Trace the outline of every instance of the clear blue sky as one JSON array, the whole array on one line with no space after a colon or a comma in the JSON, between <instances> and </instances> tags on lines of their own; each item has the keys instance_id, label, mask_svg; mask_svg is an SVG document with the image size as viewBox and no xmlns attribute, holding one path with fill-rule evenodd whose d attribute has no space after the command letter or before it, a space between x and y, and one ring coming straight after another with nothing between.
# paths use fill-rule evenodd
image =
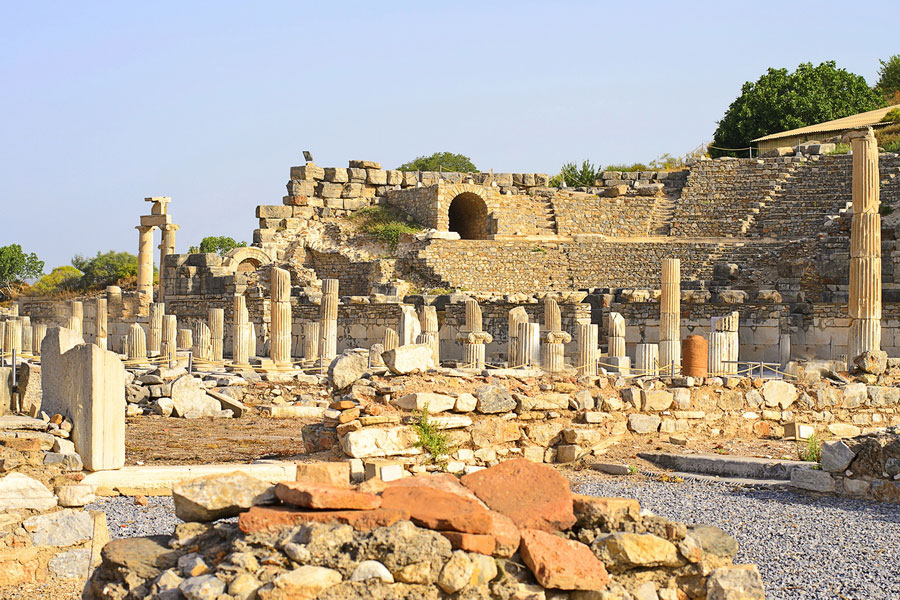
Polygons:
<instances>
[{"instance_id":1,"label":"clear blue sky","mask_svg":"<svg viewBox=\"0 0 900 600\"><path fill-rule=\"evenodd\" d=\"M417 156L443 150L466 154L484 170L555 173L562 163L587 158L598 164L647 161L663 153L681 154L711 139L716 124L745 81L757 79L769 66L795 68L800 62L831 60L875 83L879 59L899 52L895 3L683 2L191 2L4 2L0 6L0 246L16 242L46 261L47 272L75 255L115 249L136 253L138 216L146 211L144 196L172 195L171 212L179 225L178 252L208 235L228 235L251 242L255 204L280 204L291 165L302 164L302 149L310 149L321 166L346 166L347 159L375 159L389 169Z\"/></svg>"}]
</instances>

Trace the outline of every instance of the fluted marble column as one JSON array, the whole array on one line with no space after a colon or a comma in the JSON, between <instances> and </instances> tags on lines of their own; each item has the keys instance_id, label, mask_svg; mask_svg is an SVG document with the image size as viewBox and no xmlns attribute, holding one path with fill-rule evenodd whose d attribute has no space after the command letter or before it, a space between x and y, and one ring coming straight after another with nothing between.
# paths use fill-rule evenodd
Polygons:
<instances>
[{"instance_id":1,"label":"fluted marble column","mask_svg":"<svg viewBox=\"0 0 900 600\"><path fill-rule=\"evenodd\" d=\"M662 376L674 376L680 372L681 360L680 317L680 259L674 258L667 258L662 260L660 307L659 346L659 356Z\"/></svg>"},{"instance_id":2,"label":"fluted marble column","mask_svg":"<svg viewBox=\"0 0 900 600\"><path fill-rule=\"evenodd\" d=\"M22 324L20 318L13 318L5 321L5 325L3 347L3 351L7 356L7 363L11 360L11 355L14 351L18 359L22 352Z\"/></svg>"},{"instance_id":3,"label":"fluted marble column","mask_svg":"<svg viewBox=\"0 0 900 600\"><path fill-rule=\"evenodd\" d=\"M384 351L395 349L399 346L399 336L396 330L390 328L386 328L384 334L383 339L383 343Z\"/></svg>"},{"instance_id":4,"label":"fluted marble column","mask_svg":"<svg viewBox=\"0 0 900 600\"><path fill-rule=\"evenodd\" d=\"M576 369L577 367L579 375L593 376L597 374L598 343L599 339L599 326L587 323L579 323L577 326L577 335L578 351Z\"/></svg>"},{"instance_id":5,"label":"fluted marble column","mask_svg":"<svg viewBox=\"0 0 900 600\"><path fill-rule=\"evenodd\" d=\"M271 322L270 358L278 366L289 366L291 362L291 346L292 316L290 300L291 287L290 282L290 273L286 270L272 267L271 272L271 300L270 304Z\"/></svg>"},{"instance_id":6,"label":"fluted marble column","mask_svg":"<svg viewBox=\"0 0 900 600\"><path fill-rule=\"evenodd\" d=\"M519 324L526 323L530 320L524 307L516 307L509 312L508 331L508 347L507 354L508 358L507 363L510 368L516 368L523 365L518 353L519 349Z\"/></svg>"},{"instance_id":7,"label":"fluted marble column","mask_svg":"<svg viewBox=\"0 0 900 600\"><path fill-rule=\"evenodd\" d=\"M147 349L145 332L141 326L137 323L132 323L129 328L129 332L126 338L126 344L125 353L129 360L145 360L147 357Z\"/></svg>"},{"instance_id":8,"label":"fluted marble column","mask_svg":"<svg viewBox=\"0 0 900 600\"><path fill-rule=\"evenodd\" d=\"M193 341L192 352L195 358L202 360L210 360L211 352L211 332L209 326L205 323L201 321L196 323L193 330L192 341Z\"/></svg>"},{"instance_id":9,"label":"fluted marble column","mask_svg":"<svg viewBox=\"0 0 900 600\"><path fill-rule=\"evenodd\" d=\"M175 252L176 238L176 232L179 228L178 225L169 223L160 227L162 233L159 248L160 252L158 294L158 300L164 303L166 294L165 283L165 257Z\"/></svg>"},{"instance_id":10,"label":"fluted marble column","mask_svg":"<svg viewBox=\"0 0 900 600\"><path fill-rule=\"evenodd\" d=\"M440 366L440 355L439 334L438 321L436 307L432 306L423 306L419 316L421 329L422 331L416 339L416 343L421 344L427 344L431 350L435 366Z\"/></svg>"},{"instance_id":11,"label":"fluted marble column","mask_svg":"<svg viewBox=\"0 0 900 600\"><path fill-rule=\"evenodd\" d=\"M76 332L79 335L83 335L83 324L84 314L83 303L80 301L70 301L70 313L69 328Z\"/></svg>"},{"instance_id":12,"label":"fluted marble column","mask_svg":"<svg viewBox=\"0 0 900 600\"><path fill-rule=\"evenodd\" d=\"M881 277L881 235L879 158L877 144L872 128L845 133L845 139L850 139L853 157L852 188L853 214L851 228L850 253L849 302L848 310L851 321L848 339L848 364L852 364L854 359L865 352L881 351L882 284Z\"/></svg>"},{"instance_id":13,"label":"fluted marble column","mask_svg":"<svg viewBox=\"0 0 900 600\"><path fill-rule=\"evenodd\" d=\"M338 279L323 279L322 283L323 295L320 310L320 343L319 356L325 366L337 355L337 321L339 297L338 293L339 283Z\"/></svg>"},{"instance_id":14,"label":"fluted marble column","mask_svg":"<svg viewBox=\"0 0 900 600\"><path fill-rule=\"evenodd\" d=\"M167 360L170 367L174 367L177 359L177 339L178 335L177 320L177 316L173 315L164 315L163 322L161 348L161 355Z\"/></svg>"},{"instance_id":15,"label":"fluted marble column","mask_svg":"<svg viewBox=\"0 0 900 600\"><path fill-rule=\"evenodd\" d=\"M21 345L23 353L28 354L33 354L32 339L32 326L29 316L21 317Z\"/></svg>"},{"instance_id":16,"label":"fluted marble column","mask_svg":"<svg viewBox=\"0 0 900 600\"><path fill-rule=\"evenodd\" d=\"M137 226L136 228L139 232L138 263L137 284L137 289L138 293L147 295L152 302L153 296L153 232L156 227L150 226ZM153 350L151 343L150 351L152 354Z\"/></svg>"},{"instance_id":17,"label":"fluted marble column","mask_svg":"<svg viewBox=\"0 0 900 600\"><path fill-rule=\"evenodd\" d=\"M107 338L108 334L108 323L107 298L96 298L95 303L95 344L102 349L107 349L108 342Z\"/></svg>"},{"instance_id":18,"label":"fluted marble column","mask_svg":"<svg viewBox=\"0 0 900 600\"><path fill-rule=\"evenodd\" d=\"M571 335L562 330L561 315L557 301L550 296L544 298L544 326L545 330L543 342L542 366L545 371L555 373L563 370L565 362L564 358L565 354L564 344L571 341Z\"/></svg>"},{"instance_id":19,"label":"fluted marble column","mask_svg":"<svg viewBox=\"0 0 900 600\"><path fill-rule=\"evenodd\" d=\"M715 340L710 335L709 354L709 369L711 373L730 375L738 374L739 348L739 313L735 311L728 315L716 320L713 327L714 333L724 333L720 340L718 335Z\"/></svg>"},{"instance_id":20,"label":"fluted marble column","mask_svg":"<svg viewBox=\"0 0 900 600\"><path fill-rule=\"evenodd\" d=\"M640 376L654 376L658 374L659 370L659 348L657 344L649 344L645 343L636 345L635 364L636 374Z\"/></svg>"},{"instance_id":21,"label":"fluted marble column","mask_svg":"<svg viewBox=\"0 0 900 600\"><path fill-rule=\"evenodd\" d=\"M526 367L535 367L540 366L540 327L539 323L523 322L518 324L518 344L517 357L519 361L519 366Z\"/></svg>"},{"instance_id":22,"label":"fluted marble column","mask_svg":"<svg viewBox=\"0 0 900 600\"><path fill-rule=\"evenodd\" d=\"M610 312L608 318L608 355L611 357L622 357L626 356L626 345L625 341L626 329L626 325L624 317L620 314L616 312Z\"/></svg>"},{"instance_id":23,"label":"fluted marble column","mask_svg":"<svg viewBox=\"0 0 900 600\"><path fill-rule=\"evenodd\" d=\"M483 369L485 365L485 344L493 342L493 337L488 333L483 331L482 312L476 300L470 299L465 301L466 313L466 324L456 338L463 346L463 365L468 368Z\"/></svg>"},{"instance_id":24,"label":"fluted marble column","mask_svg":"<svg viewBox=\"0 0 900 600\"><path fill-rule=\"evenodd\" d=\"M249 352L250 340L249 319L247 310L245 297L241 295L234 295L232 335L232 362L237 365L245 365L249 364Z\"/></svg>"},{"instance_id":25,"label":"fluted marble column","mask_svg":"<svg viewBox=\"0 0 900 600\"><path fill-rule=\"evenodd\" d=\"M306 363L318 360L319 356L319 348L321 340L320 329L320 322L308 322L303 324L303 358Z\"/></svg>"},{"instance_id":26,"label":"fluted marble column","mask_svg":"<svg viewBox=\"0 0 900 600\"><path fill-rule=\"evenodd\" d=\"M224 354L223 347L224 349L224 309L220 308L210 308L208 311L208 324L210 332L210 353L209 360L222 363Z\"/></svg>"},{"instance_id":27,"label":"fluted marble column","mask_svg":"<svg viewBox=\"0 0 900 600\"><path fill-rule=\"evenodd\" d=\"M47 331L47 325L42 323L36 323L32 325L32 353L39 356L41 352L41 345Z\"/></svg>"},{"instance_id":28,"label":"fluted marble column","mask_svg":"<svg viewBox=\"0 0 900 600\"><path fill-rule=\"evenodd\" d=\"M165 304L160 302L150 304L149 315L149 323L147 341L147 347L148 355L152 357L161 355L162 349L162 338L163 320L165 313Z\"/></svg>"}]
</instances>

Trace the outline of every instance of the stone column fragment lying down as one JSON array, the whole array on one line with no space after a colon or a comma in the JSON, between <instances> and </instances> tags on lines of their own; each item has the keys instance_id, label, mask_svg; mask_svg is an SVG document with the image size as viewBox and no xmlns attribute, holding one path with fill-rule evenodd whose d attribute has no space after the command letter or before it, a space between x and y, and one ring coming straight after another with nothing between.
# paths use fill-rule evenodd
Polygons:
<instances>
[{"instance_id":1,"label":"stone column fragment lying down","mask_svg":"<svg viewBox=\"0 0 900 600\"><path fill-rule=\"evenodd\" d=\"M571 335L566 332L562 331L561 316L557 301L550 296L544 298L544 325L545 329L542 360L543 369L551 373L561 372L565 364L565 349L564 344L571 341Z\"/></svg>"},{"instance_id":2,"label":"stone column fragment lying down","mask_svg":"<svg viewBox=\"0 0 900 600\"><path fill-rule=\"evenodd\" d=\"M208 322L210 333L210 355L209 360L217 362L222 362L224 357L224 309L220 308L210 308L208 312Z\"/></svg>"},{"instance_id":3,"label":"stone column fragment lying down","mask_svg":"<svg viewBox=\"0 0 900 600\"><path fill-rule=\"evenodd\" d=\"M43 345L42 376L43 409L51 413L60 413L73 422L72 438L76 451L80 454L86 469L91 471L122 468L125 461L125 373L123 364L116 354L91 344L80 343L69 348L70 343L81 337L61 328L51 328Z\"/></svg>"},{"instance_id":4,"label":"stone column fragment lying down","mask_svg":"<svg viewBox=\"0 0 900 600\"><path fill-rule=\"evenodd\" d=\"M416 339L416 344L427 344L431 350L435 366L440 366L440 350L438 321L436 307L432 306L423 306L420 313L420 323L422 332Z\"/></svg>"},{"instance_id":5,"label":"stone column fragment lying down","mask_svg":"<svg viewBox=\"0 0 900 600\"><path fill-rule=\"evenodd\" d=\"M680 371L681 361L680 318L680 259L674 258L669 258L662 261L660 308L659 347L661 374L667 376L674 376Z\"/></svg>"},{"instance_id":6,"label":"stone column fragment lying down","mask_svg":"<svg viewBox=\"0 0 900 600\"><path fill-rule=\"evenodd\" d=\"M509 312L507 361L509 368L516 368L522 366L522 361L519 355L519 324L526 323L530 320L524 307L516 307Z\"/></svg>"},{"instance_id":7,"label":"stone column fragment lying down","mask_svg":"<svg viewBox=\"0 0 900 600\"><path fill-rule=\"evenodd\" d=\"M466 321L462 331L458 334L457 339L463 346L463 363L466 368L484 369L485 364L485 344L493 342L493 337L488 333L483 331L482 312L476 300L468 298L465 303L466 311Z\"/></svg>"},{"instance_id":8,"label":"stone column fragment lying down","mask_svg":"<svg viewBox=\"0 0 900 600\"><path fill-rule=\"evenodd\" d=\"M851 320L848 341L848 363L852 364L854 359L865 352L877 352L881 350L882 286L881 275L881 232L879 158L877 143L872 128L845 133L844 139L850 139L853 158L852 186L853 216L851 226L849 294L848 312Z\"/></svg>"},{"instance_id":9,"label":"stone column fragment lying down","mask_svg":"<svg viewBox=\"0 0 900 600\"><path fill-rule=\"evenodd\" d=\"M149 356L160 356L162 349L162 340L163 318L165 314L165 303L151 303L149 310L149 323L147 341L147 348Z\"/></svg>"},{"instance_id":10,"label":"stone column fragment lying down","mask_svg":"<svg viewBox=\"0 0 900 600\"><path fill-rule=\"evenodd\" d=\"M635 363L636 375L657 375L659 367L659 348L657 344L650 344L644 343L636 345L635 356Z\"/></svg>"},{"instance_id":11,"label":"stone column fragment lying down","mask_svg":"<svg viewBox=\"0 0 900 600\"><path fill-rule=\"evenodd\" d=\"M234 299L233 315L232 338L232 362L237 365L245 365L249 364L249 338L250 334L249 327L249 318L246 306L246 300L244 296L235 294Z\"/></svg>"},{"instance_id":12,"label":"stone column fragment lying down","mask_svg":"<svg viewBox=\"0 0 900 600\"><path fill-rule=\"evenodd\" d=\"M579 323L577 326L577 339L578 349L576 369L579 375L583 375L592 376L597 375L598 341L599 333L599 326L587 323Z\"/></svg>"},{"instance_id":13,"label":"stone column fragment lying down","mask_svg":"<svg viewBox=\"0 0 900 600\"><path fill-rule=\"evenodd\" d=\"M616 312L610 312L608 319L608 355L611 357L622 357L626 356L626 345L625 341L626 333L626 325L624 317L620 314Z\"/></svg>"},{"instance_id":14,"label":"stone column fragment lying down","mask_svg":"<svg viewBox=\"0 0 900 600\"><path fill-rule=\"evenodd\" d=\"M143 328L137 323L132 323L127 336L125 352L127 356L128 360L145 360L147 356L146 340Z\"/></svg>"},{"instance_id":15,"label":"stone column fragment lying down","mask_svg":"<svg viewBox=\"0 0 900 600\"><path fill-rule=\"evenodd\" d=\"M286 270L273 267L271 271L271 278L270 282L271 296L270 308L271 314L271 328L270 357L276 366L289 366L291 362L291 338L292 316L290 300L291 287L290 280L290 273Z\"/></svg>"},{"instance_id":16,"label":"stone column fragment lying down","mask_svg":"<svg viewBox=\"0 0 900 600\"><path fill-rule=\"evenodd\" d=\"M324 366L337 356L337 321L339 297L338 295L339 283L338 279L322 279L322 285L323 293L320 310L320 341L319 356Z\"/></svg>"}]
</instances>

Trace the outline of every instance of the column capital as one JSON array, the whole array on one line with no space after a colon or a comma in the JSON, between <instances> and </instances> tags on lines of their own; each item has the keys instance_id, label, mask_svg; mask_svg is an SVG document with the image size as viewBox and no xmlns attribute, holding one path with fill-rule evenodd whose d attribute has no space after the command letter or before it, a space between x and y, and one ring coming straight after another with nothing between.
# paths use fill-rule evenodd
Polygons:
<instances>
[{"instance_id":1,"label":"column capital","mask_svg":"<svg viewBox=\"0 0 900 600\"><path fill-rule=\"evenodd\" d=\"M149 225L139 225L134 228L136 229L141 233L146 233L154 230L158 228L157 227L152 225L148 226Z\"/></svg>"},{"instance_id":2,"label":"column capital","mask_svg":"<svg viewBox=\"0 0 900 600\"><path fill-rule=\"evenodd\" d=\"M176 224L172 223L168 223L168 224L161 225L160 228L162 232L174 231L178 231L180 228L180 226Z\"/></svg>"}]
</instances>

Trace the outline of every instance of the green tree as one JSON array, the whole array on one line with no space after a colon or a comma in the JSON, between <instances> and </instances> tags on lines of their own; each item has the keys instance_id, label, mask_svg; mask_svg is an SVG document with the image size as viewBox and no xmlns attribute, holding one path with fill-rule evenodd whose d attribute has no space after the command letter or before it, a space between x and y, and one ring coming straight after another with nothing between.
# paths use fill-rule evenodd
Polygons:
<instances>
[{"instance_id":1,"label":"green tree","mask_svg":"<svg viewBox=\"0 0 900 600\"><path fill-rule=\"evenodd\" d=\"M755 82L747 82L743 85L740 96L731 104L716 129L710 149L710 156L749 156L746 150L735 152L719 148L738 149L747 148L753 139L770 134L793 129L876 109L884 105L884 97L867 85L863 77L838 68L833 60L814 66L810 63L803 63L793 72L771 68Z\"/></svg>"},{"instance_id":2,"label":"green tree","mask_svg":"<svg viewBox=\"0 0 900 600\"><path fill-rule=\"evenodd\" d=\"M879 79L876 84L875 89L882 94L887 102L891 104L895 104L900 103L900 54L890 56L887 60L880 60Z\"/></svg>"},{"instance_id":3,"label":"green tree","mask_svg":"<svg viewBox=\"0 0 900 600\"><path fill-rule=\"evenodd\" d=\"M588 160L584 160L579 168L574 162L564 164L558 174L550 179L550 185L555 187L564 182L567 187L590 187L594 185L600 174L601 169L599 165L596 167Z\"/></svg>"},{"instance_id":4,"label":"green tree","mask_svg":"<svg viewBox=\"0 0 900 600\"><path fill-rule=\"evenodd\" d=\"M447 152L437 152L429 156L420 156L409 162L402 164L398 169L402 171L437 171L460 172L464 173L473 172L478 172L477 168L466 155Z\"/></svg>"},{"instance_id":5,"label":"green tree","mask_svg":"<svg viewBox=\"0 0 900 600\"><path fill-rule=\"evenodd\" d=\"M42 275L44 264L34 253L24 253L19 244L12 244L0 247L0 292L7 296L11 297L13 284L36 278Z\"/></svg>"},{"instance_id":6,"label":"green tree","mask_svg":"<svg viewBox=\"0 0 900 600\"><path fill-rule=\"evenodd\" d=\"M246 242L238 242L231 237L225 236L207 236L202 239L199 247L193 246L189 249L189 253L216 253L223 256L233 249L240 247L246 247Z\"/></svg>"},{"instance_id":7,"label":"green tree","mask_svg":"<svg viewBox=\"0 0 900 600\"><path fill-rule=\"evenodd\" d=\"M83 273L82 277L78 280L77 285L81 289L100 288L115 284L122 280L136 276L138 263L136 255L125 252L110 251L105 253L98 252L96 256L90 258L77 255L71 261L72 265Z\"/></svg>"},{"instance_id":8,"label":"green tree","mask_svg":"<svg viewBox=\"0 0 900 600\"><path fill-rule=\"evenodd\" d=\"M77 280L83 275L81 271L71 266L66 265L54 268L49 274L45 275L31 287L28 293L32 295L48 295L77 285Z\"/></svg>"}]
</instances>

